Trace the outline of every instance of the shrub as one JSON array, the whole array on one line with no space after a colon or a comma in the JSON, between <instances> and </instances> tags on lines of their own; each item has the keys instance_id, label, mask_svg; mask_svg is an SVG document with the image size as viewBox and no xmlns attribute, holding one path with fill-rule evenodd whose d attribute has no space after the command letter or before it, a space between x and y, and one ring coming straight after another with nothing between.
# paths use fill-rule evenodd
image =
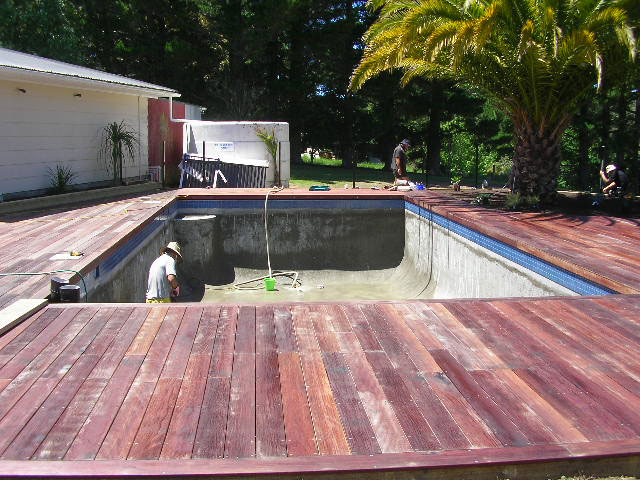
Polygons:
<instances>
[{"instance_id":1,"label":"shrub","mask_svg":"<svg viewBox=\"0 0 640 480\"><path fill-rule=\"evenodd\" d=\"M521 211L526 210L538 210L540 201L539 197L535 195L521 195L519 192L514 194L508 194L505 200L505 208L512 210L517 210Z\"/></svg>"},{"instance_id":2,"label":"shrub","mask_svg":"<svg viewBox=\"0 0 640 480\"><path fill-rule=\"evenodd\" d=\"M54 168L48 167L49 184L50 186L49 192L52 194L60 194L69 192L69 187L72 181L76 176L71 167L58 164Z\"/></svg>"}]
</instances>

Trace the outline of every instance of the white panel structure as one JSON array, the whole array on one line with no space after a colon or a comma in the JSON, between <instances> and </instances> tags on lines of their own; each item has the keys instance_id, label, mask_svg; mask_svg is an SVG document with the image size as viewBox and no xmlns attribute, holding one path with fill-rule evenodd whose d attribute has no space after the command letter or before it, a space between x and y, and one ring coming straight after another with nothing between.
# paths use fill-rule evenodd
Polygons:
<instances>
[{"instance_id":1,"label":"white panel structure","mask_svg":"<svg viewBox=\"0 0 640 480\"><path fill-rule=\"evenodd\" d=\"M1 200L45 193L49 186L49 170L59 165L70 168L75 175L71 184L86 186L109 181L113 177L98 162L98 152L104 127L113 122L125 122L129 129L137 133L138 141L134 159L123 166L123 178L139 178L146 175L148 166L148 98L181 96L175 90L125 77L7 49L0 48L0 188Z\"/></svg>"},{"instance_id":2,"label":"white panel structure","mask_svg":"<svg viewBox=\"0 0 640 480\"><path fill-rule=\"evenodd\" d=\"M278 183L278 176L282 186L288 187L290 176L290 157L289 124L285 122L229 122L191 121L184 124L183 140L184 144L184 153L201 156L204 150L207 158L219 158L223 161L232 163L249 165L268 166L266 177L266 186L270 187ZM275 134L280 146L278 158L274 162L263 143L255 133L258 129Z\"/></svg>"},{"instance_id":3,"label":"white panel structure","mask_svg":"<svg viewBox=\"0 0 640 480\"><path fill-rule=\"evenodd\" d=\"M105 169L96 161L103 128L110 123L124 121L130 129L138 133L139 144L135 159L124 166L123 177L137 177L146 173L147 157L147 97L87 91L34 84L17 85L13 82L0 80L0 193L7 194L42 190L49 186L48 168L54 169L56 165L63 165L71 168L76 175L72 183L82 184L106 181L111 178Z\"/></svg>"}]
</instances>

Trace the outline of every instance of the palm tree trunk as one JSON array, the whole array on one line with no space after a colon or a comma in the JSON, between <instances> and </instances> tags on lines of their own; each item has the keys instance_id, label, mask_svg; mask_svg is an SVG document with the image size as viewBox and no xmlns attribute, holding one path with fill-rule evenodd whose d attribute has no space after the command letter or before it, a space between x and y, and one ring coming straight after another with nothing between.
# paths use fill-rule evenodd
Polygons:
<instances>
[{"instance_id":1,"label":"palm tree trunk","mask_svg":"<svg viewBox=\"0 0 640 480\"><path fill-rule=\"evenodd\" d=\"M540 133L537 128L523 127L516 131L516 142L513 165L513 192L529 196L538 196L541 203L546 204L554 203L556 197L557 182L561 158L561 152L559 141L562 132L555 132L555 135L548 133Z\"/></svg>"}]
</instances>

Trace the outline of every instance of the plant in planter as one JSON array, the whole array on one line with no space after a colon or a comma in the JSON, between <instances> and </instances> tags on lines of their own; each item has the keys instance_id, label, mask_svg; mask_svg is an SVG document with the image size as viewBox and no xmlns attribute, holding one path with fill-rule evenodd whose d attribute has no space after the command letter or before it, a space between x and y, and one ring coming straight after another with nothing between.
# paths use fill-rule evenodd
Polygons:
<instances>
[{"instance_id":1,"label":"plant in planter","mask_svg":"<svg viewBox=\"0 0 640 480\"><path fill-rule=\"evenodd\" d=\"M71 167L58 164L53 168L49 167L47 168L48 172L49 182L50 187L49 192L52 194L58 194L67 193L69 190L69 185L76 176Z\"/></svg>"},{"instance_id":2,"label":"plant in planter","mask_svg":"<svg viewBox=\"0 0 640 480\"><path fill-rule=\"evenodd\" d=\"M98 161L108 172L113 175L113 181L114 185L121 185L123 182L123 165L129 158L133 163L138 143L137 132L129 127L123 120L119 123L114 121L103 128L101 138L100 146L98 150Z\"/></svg>"},{"instance_id":3,"label":"plant in planter","mask_svg":"<svg viewBox=\"0 0 640 480\"><path fill-rule=\"evenodd\" d=\"M278 166L277 160L278 148L278 141L275 132L275 128L270 132L266 129L262 129L258 127L255 130L255 132L258 137L264 144L268 152L272 158L274 163L274 184L280 186L281 182Z\"/></svg>"}]
</instances>

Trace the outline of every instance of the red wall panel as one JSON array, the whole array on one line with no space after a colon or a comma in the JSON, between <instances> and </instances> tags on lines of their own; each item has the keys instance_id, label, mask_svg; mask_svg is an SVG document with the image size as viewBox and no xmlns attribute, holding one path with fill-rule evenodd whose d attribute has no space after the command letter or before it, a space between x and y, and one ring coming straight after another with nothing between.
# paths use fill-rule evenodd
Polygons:
<instances>
[{"instance_id":1,"label":"red wall panel","mask_svg":"<svg viewBox=\"0 0 640 480\"><path fill-rule=\"evenodd\" d=\"M162 150L163 140L165 143L166 175L167 184L172 185L177 184L178 174L178 165L182 159L183 149L183 124L171 122L170 117L169 101L160 99L149 99L148 110L148 128L149 142L148 146L150 166L158 166L162 165ZM185 118L185 104L173 101L173 114L174 118Z\"/></svg>"}]
</instances>

